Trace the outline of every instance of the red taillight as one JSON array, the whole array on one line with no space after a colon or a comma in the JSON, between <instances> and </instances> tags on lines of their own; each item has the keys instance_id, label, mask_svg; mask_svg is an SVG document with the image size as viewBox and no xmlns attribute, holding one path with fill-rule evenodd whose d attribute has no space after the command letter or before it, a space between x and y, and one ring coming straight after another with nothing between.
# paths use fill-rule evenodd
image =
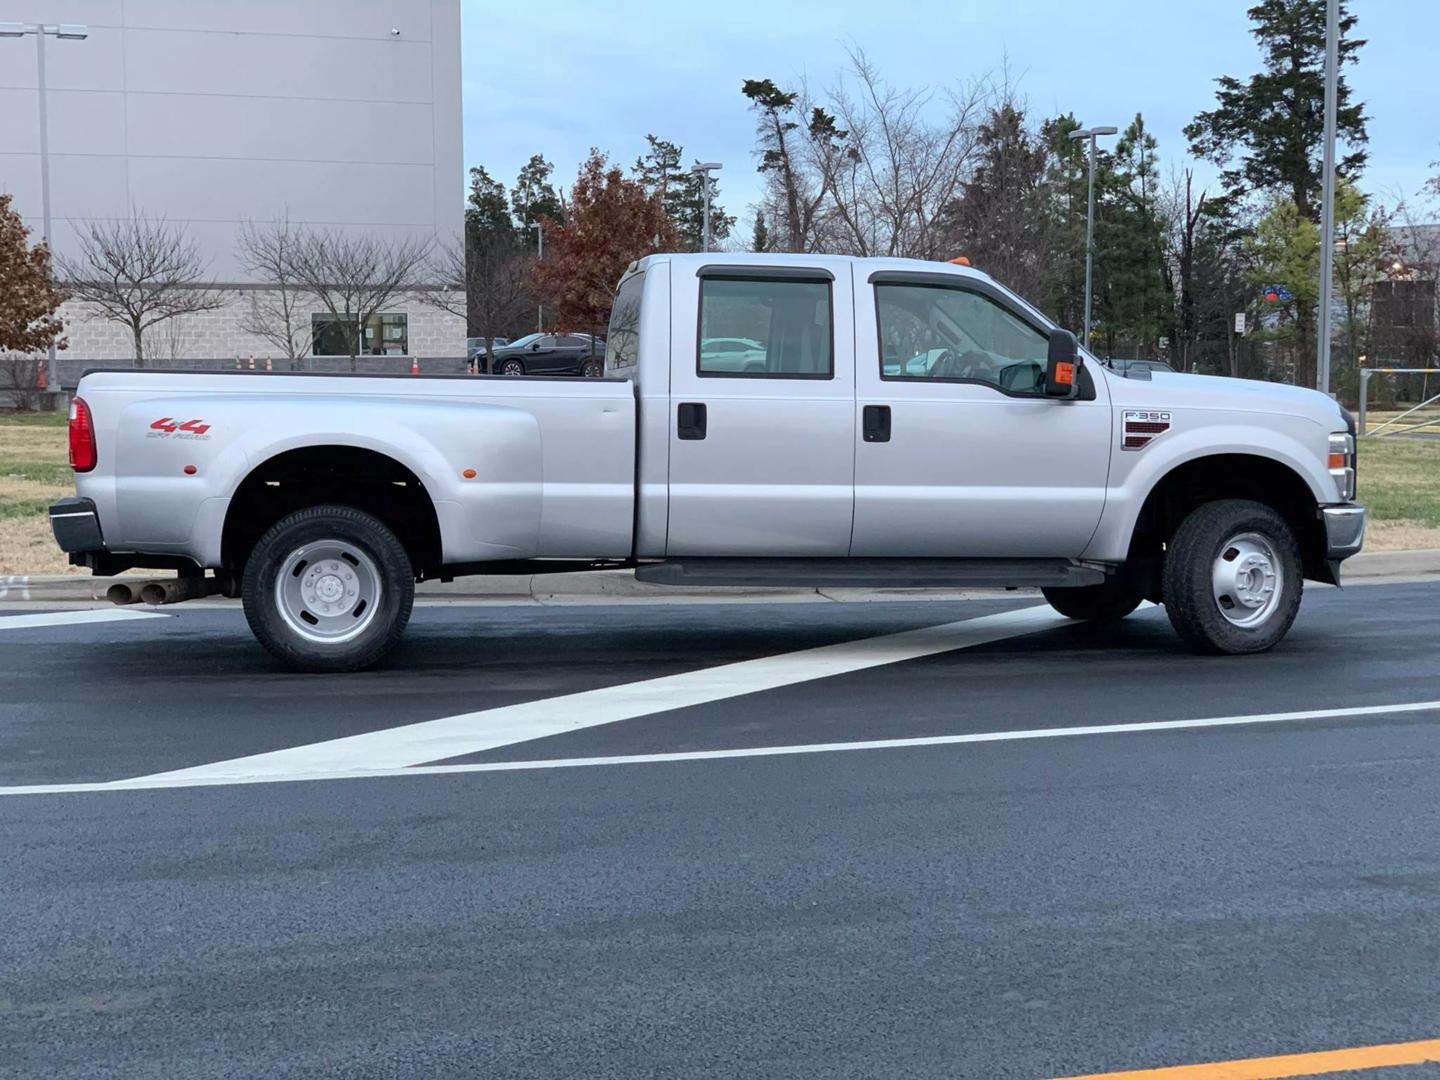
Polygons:
<instances>
[{"instance_id":1,"label":"red taillight","mask_svg":"<svg viewBox=\"0 0 1440 1080\"><path fill-rule=\"evenodd\" d=\"M77 472L88 472L97 465L97 453L94 428L89 407L83 399L77 397L72 400L69 416L69 458L72 469Z\"/></svg>"}]
</instances>

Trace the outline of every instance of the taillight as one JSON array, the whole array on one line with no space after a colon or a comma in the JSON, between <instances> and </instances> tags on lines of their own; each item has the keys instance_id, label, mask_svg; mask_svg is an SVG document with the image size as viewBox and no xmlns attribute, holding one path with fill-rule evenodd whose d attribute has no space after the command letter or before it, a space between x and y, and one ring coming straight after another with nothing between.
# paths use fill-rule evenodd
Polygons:
<instances>
[{"instance_id":1,"label":"taillight","mask_svg":"<svg viewBox=\"0 0 1440 1080\"><path fill-rule=\"evenodd\" d=\"M89 407L83 399L77 397L72 400L69 415L69 458L72 469L77 472L88 472L97 465L97 453L94 428Z\"/></svg>"}]
</instances>

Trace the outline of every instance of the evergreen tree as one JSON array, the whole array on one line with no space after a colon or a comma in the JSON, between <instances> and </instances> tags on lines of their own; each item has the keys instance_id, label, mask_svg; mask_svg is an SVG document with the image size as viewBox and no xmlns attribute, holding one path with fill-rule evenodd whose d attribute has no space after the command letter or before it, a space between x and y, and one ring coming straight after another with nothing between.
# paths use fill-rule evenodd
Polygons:
<instances>
[{"instance_id":1,"label":"evergreen tree","mask_svg":"<svg viewBox=\"0 0 1440 1080\"><path fill-rule=\"evenodd\" d=\"M521 231L530 229L536 222L543 219L557 223L564 222L564 205L550 181L554 167L541 154L535 154L521 169L511 193L511 208Z\"/></svg>"},{"instance_id":2,"label":"evergreen tree","mask_svg":"<svg viewBox=\"0 0 1440 1080\"><path fill-rule=\"evenodd\" d=\"M752 247L753 252L765 252L769 250L770 239L763 209L757 209L753 228Z\"/></svg>"},{"instance_id":3,"label":"evergreen tree","mask_svg":"<svg viewBox=\"0 0 1440 1080\"><path fill-rule=\"evenodd\" d=\"M1286 195L1303 218L1318 224L1322 166L1326 0L1265 0L1247 12L1263 54L1263 70L1244 82L1231 76L1219 77L1216 108L1199 114L1184 130L1194 154L1224 167L1223 178L1233 197L1250 190ZM1363 41L1347 37L1357 21L1341 0L1337 132L1349 151L1336 162L1340 176L1354 180L1365 162L1366 123L1361 103L1351 101L1351 90L1342 73L1346 63L1354 63Z\"/></svg>"},{"instance_id":4,"label":"evergreen tree","mask_svg":"<svg viewBox=\"0 0 1440 1080\"><path fill-rule=\"evenodd\" d=\"M1171 291L1164 248L1164 223L1158 209L1157 141L1148 131L1139 113L1121 136L1113 155L1103 155L1103 169L1097 165L1096 292L1097 321L1103 335L1106 351L1113 355L1119 341L1124 343L1124 351L1148 357L1158 351L1158 339L1170 321Z\"/></svg>"},{"instance_id":5,"label":"evergreen tree","mask_svg":"<svg viewBox=\"0 0 1440 1080\"><path fill-rule=\"evenodd\" d=\"M493 234L501 234L515 231L507 195L503 184L493 179L481 165L470 168L470 185L465 214L467 229L473 229Z\"/></svg>"},{"instance_id":6,"label":"evergreen tree","mask_svg":"<svg viewBox=\"0 0 1440 1080\"><path fill-rule=\"evenodd\" d=\"M703 178L683 165L683 148L649 133L646 137L649 145L649 151L637 160L633 169L634 177L652 197L659 199L674 226L681 247L686 250L701 250L704 238L704 199ZM735 217L726 214L718 202L712 187L710 210L711 238L716 241L727 239L735 222Z\"/></svg>"}]
</instances>

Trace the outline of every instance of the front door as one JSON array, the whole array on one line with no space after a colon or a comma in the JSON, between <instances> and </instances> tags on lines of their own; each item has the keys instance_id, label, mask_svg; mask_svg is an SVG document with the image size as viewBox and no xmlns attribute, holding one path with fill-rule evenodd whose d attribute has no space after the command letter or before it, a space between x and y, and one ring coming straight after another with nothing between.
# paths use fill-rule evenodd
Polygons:
<instances>
[{"instance_id":1,"label":"front door","mask_svg":"<svg viewBox=\"0 0 1440 1080\"><path fill-rule=\"evenodd\" d=\"M852 311L848 264L817 259L815 267L704 267L695 290L676 280L671 332L670 489L667 554L721 556L844 556L848 553L853 505L855 423ZM745 344L738 362L736 341Z\"/></svg>"},{"instance_id":2,"label":"front door","mask_svg":"<svg viewBox=\"0 0 1440 1080\"><path fill-rule=\"evenodd\" d=\"M1087 400L1058 400L1042 395L1049 331L1029 311L986 279L956 274L900 271L857 277L857 388L856 499L852 553L857 556L1022 557L1079 557L1094 533L1104 506L1111 447L1111 414L1104 378L1084 377Z\"/></svg>"}]
</instances>

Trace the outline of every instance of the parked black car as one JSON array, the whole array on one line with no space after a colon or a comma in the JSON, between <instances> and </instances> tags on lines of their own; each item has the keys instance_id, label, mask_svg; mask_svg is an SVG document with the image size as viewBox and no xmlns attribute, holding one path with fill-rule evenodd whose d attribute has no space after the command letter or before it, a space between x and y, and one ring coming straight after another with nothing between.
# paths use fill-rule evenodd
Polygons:
<instances>
[{"instance_id":1,"label":"parked black car","mask_svg":"<svg viewBox=\"0 0 1440 1080\"><path fill-rule=\"evenodd\" d=\"M521 338L502 348L495 349L491 373L506 375L542 375L601 376L604 370L605 342L583 334L547 334L534 333Z\"/></svg>"}]
</instances>

